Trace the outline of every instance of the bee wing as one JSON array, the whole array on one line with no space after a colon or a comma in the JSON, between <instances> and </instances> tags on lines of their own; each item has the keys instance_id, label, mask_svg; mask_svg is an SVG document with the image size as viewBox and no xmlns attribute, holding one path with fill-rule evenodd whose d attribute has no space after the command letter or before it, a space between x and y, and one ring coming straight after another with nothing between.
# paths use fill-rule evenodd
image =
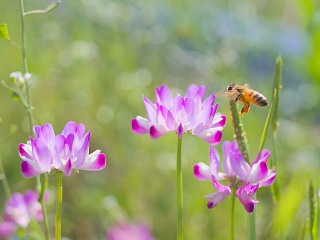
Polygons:
<instances>
[{"instance_id":1,"label":"bee wing","mask_svg":"<svg viewBox=\"0 0 320 240\"><path fill-rule=\"evenodd\" d=\"M222 90L224 91L220 91L215 94L218 97L226 97L230 99L231 100L232 100L236 99L239 94L240 93L236 90Z\"/></svg>"}]
</instances>

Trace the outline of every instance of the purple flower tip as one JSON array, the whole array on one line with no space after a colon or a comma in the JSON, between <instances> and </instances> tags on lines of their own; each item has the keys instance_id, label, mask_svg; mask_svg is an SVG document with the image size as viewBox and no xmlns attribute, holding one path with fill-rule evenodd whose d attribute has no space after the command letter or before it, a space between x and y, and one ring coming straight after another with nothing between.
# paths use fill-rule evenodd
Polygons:
<instances>
[{"instance_id":1,"label":"purple flower tip","mask_svg":"<svg viewBox=\"0 0 320 240\"><path fill-rule=\"evenodd\" d=\"M210 201L207 203L207 207L210 209L214 208L215 206L214 202Z\"/></svg>"},{"instance_id":2,"label":"purple flower tip","mask_svg":"<svg viewBox=\"0 0 320 240\"><path fill-rule=\"evenodd\" d=\"M198 176L199 174L200 176L200 167L197 163L195 166L194 164L194 175Z\"/></svg>"}]
</instances>

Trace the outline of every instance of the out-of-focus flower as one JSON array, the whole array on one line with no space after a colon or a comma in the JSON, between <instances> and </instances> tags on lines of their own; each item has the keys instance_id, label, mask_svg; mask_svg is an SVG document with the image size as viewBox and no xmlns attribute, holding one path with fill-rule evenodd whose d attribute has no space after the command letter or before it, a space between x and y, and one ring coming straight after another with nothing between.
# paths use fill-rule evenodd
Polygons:
<instances>
[{"instance_id":1,"label":"out-of-focus flower","mask_svg":"<svg viewBox=\"0 0 320 240\"><path fill-rule=\"evenodd\" d=\"M251 165L248 164L243 157L239 149L236 140L232 143L225 141L222 146L222 149L224 157L222 166L223 172L219 172L220 166L220 157L216 150L211 145L210 150L210 167L201 162L195 165L194 166L194 176L199 180L208 180L212 181L214 188L218 191L204 197L209 198L208 207L212 208L222 201L223 201L226 196L231 194L231 189L237 189L236 195L247 211L247 212L252 213L254 209L254 205L259 201L252 199L259 187L269 186L274 182L276 175L276 171L268 168L267 161L270 155L270 150L262 150L253 161ZM217 181L227 181L227 185L222 185Z\"/></svg>"},{"instance_id":2,"label":"out-of-focus flower","mask_svg":"<svg viewBox=\"0 0 320 240\"><path fill-rule=\"evenodd\" d=\"M31 78L31 74L29 73L25 73L23 76L21 72L12 72L10 75L10 77L13 81L14 84L19 87L24 86L26 82L27 81Z\"/></svg>"},{"instance_id":3,"label":"out-of-focus flower","mask_svg":"<svg viewBox=\"0 0 320 240\"><path fill-rule=\"evenodd\" d=\"M187 131L213 145L216 145L220 143L222 136L222 129L225 127L226 117L216 112L217 110L218 104L214 104L215 96L213 93L205 100L203 101L205 90L205 86L198 86L191 84L183 97L178 94L175 98L172 98L171 93L168 87L164 85L159 88L156 88L156 99L154 103L144 96L143 98L148 118L144 118L140 116L133 119L131 123L133 132L140 134L150 134L151 138L156 139L169 132L177 132L179 139Z\"/></svg>"},{"instance_id":4,"label":"out-of-focus flower","mask_svg":"<svg viewBox=\"0 0 320 240\"><path fill-rule=\"evenodd\" d=\"M139 225L128 222L121 222L110 228L107 232L107 239L110 240L129 240L127 239L134 240L155 240L155 239L151 234L150 230L148 226L143 224L139 224Z\"/></svg>"},{"instance_id":5,"label":"out-of-focus flower","mask_svg":"<svg viewBox=\"0 0 320 240\"><path fill-rule=\"evenodd\" d=\"M106 166L106 156L99 150L94 151L93 153L89 154L90 132L85 133L85 126L82 124L77 124L71 121L66 124L62 132L62 133L56 136L51 124L45 124L42 126L34 126L35 138L30 137L30 141L26 144L22 143L19 146L19 154L23 161L21 162L22 175L27 178L36 176L45 172L49 172L53 169L61 170L67 175L71 174L72 169L79 170L100 171Z\"/></svg>"},{"instance_id":6,"label":"out-of-focus flower","mask_svg":"<svg viewBox=\"0 0 320 240\"><path fill-rule=\"evenodd\" d=\"M38 201L38 195L37 191L27 190L24 194L18 193L13 193L11 198L5 202L3 218L4 222L0 223L0 238L5 239L14 234L18 227L26 228L31 220L35 220L39 222L43 221L43 217L41 208L41 204Z\"/></svg>"}]
</instances>

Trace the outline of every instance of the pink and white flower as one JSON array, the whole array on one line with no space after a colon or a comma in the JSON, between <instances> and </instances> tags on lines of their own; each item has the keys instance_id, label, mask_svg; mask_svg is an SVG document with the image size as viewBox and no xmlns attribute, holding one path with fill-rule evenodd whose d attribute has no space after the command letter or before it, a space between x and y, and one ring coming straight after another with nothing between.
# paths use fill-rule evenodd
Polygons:
<instances>
[{"instance_id":1,"label":"pink and white flower","mask_svg":"<svg viewBox=\"0 0 320 240\"><path fill-rule=\"evenodd\" d=\"M211 145L210 150L210 167L201 162L195 165L194 166L194 176L199 180L209 180L213 182L214 189L218 191L204 197L209 199L208 206L209 208L213 208L220 202L224 200L226 196L231 194L231 189L237 187L236 195L247 211L247 212L252 213L254 209L254 205L258 203L259 201L252 199L259 187L269 186L274 182L276 175L276 171L273 169L269 169L267 165L267 161L270 155L270 150L262 150L255 159L251 165L248 164L243 157L239 149L236 140L232 143L225 141L222 146L222 149L224 157L222 166L223 172L219 172L220 166L220 157L216 150ZM219 181L226 181L227 185L220 184Z\"/></svg>"},{"instance_id":2,"label":"pink and white flower","mask_svg":"<svg viewBox=\"0 0 320 240\"><path fill-rule=\"evenodd\" d=\"M226 117L217 112L218 104L214 104L215 96L213 93L205 100L203 101L205 90L205 86L201 86L199 87L192 83L189 87L184 97L180 96L179 94L174 98L172 98L171 93L168 87L164 85L159 88L156 88L156 99L154 103L144 96L143 99L147 114L147 118L139 116L133 119L131 123L133 132L140 134L150 134L151 139L156 139L169 132L176 132L180 139L184 133L188 132L200 138L213 145L216 145L220 143L222 136L222 129L225 127Z\"/></svg>"},{"instance_id":3,"label":"pink and white flower","mask_svg":"<svg viewBox=\"0 0 320 240\"><path fill-rule=\"evenodd\" d=\"M53 169L62 171L67 175L71 175L72 169L79 170L100 171L106 166L106 156L99 150L94 151L93 153L89 154L90 132L85 133L85 127L82 123L78 124L74 122L70 121L65 126L61 134L55 135L53 128L51 124L45 124L42 126L34 126L35 138L30 137L30 140L26 144L22 143L19 146L19 154L22 159L21 167L22 175L27 178L36 176L45 172L49 172Z\"/></svg>"},{"instance_id":4,"label":"pink and white flower","mask_svg":"<svg viewBox=\"0 0 320 240\"><path fill-rule=\"evenodd\" d=\"M39 222L43 221L43 217L42 212L41 205L38 201L38 191L27 190L24 194L18 193L13 193L10 199L5 202L3 218L4 221L0 223L0 239L5 239L10 237L16 232L18 227L27 228L31 220L35 220Z\"/></svg>"}]
</instances>

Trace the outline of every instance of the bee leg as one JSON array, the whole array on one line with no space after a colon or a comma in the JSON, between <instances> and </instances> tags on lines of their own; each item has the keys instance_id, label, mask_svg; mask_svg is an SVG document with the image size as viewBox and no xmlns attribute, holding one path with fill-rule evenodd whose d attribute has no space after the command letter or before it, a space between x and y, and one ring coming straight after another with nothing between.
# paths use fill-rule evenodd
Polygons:
<instances>
[{"instance_id":1,"label":"bee leg","mask_svg":"<svg viewBox=\"0 0 320 240\"><path fill-rule=\"evenodd\" d=\"M239 95L235 98L235 102L237 102L241 96L241 94L237 94Z\"/></svg>"},{"instance_id":2,"label":"bee leg","mask_svg":"<svg viewBox=\"0 0 320 240\"><path fill-rule=\"evenodd\" d=\"M240 113L243 118L243 113L248 113L250 109L250 104L249 103L245 103L243 107L244 108L242 108Z\"/></svg>"}]
</instances>

